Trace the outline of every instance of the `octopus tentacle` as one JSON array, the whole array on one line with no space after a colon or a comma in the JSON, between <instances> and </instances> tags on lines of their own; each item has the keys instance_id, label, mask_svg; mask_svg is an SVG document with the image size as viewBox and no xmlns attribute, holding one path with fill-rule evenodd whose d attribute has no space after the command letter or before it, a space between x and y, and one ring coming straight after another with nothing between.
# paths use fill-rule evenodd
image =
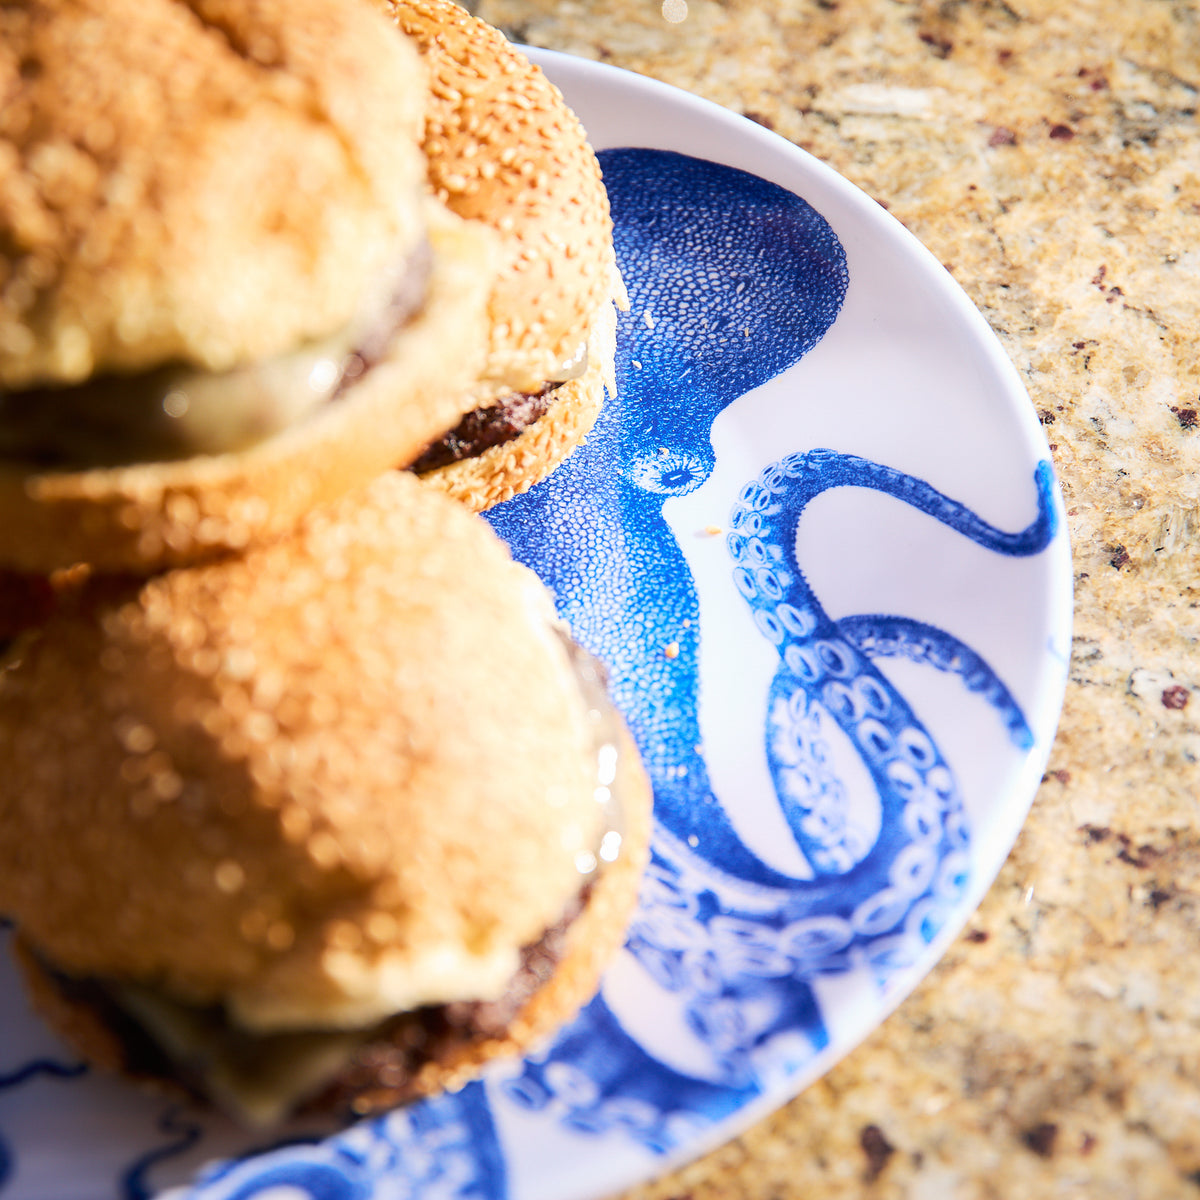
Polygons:
<instances>
[{"instance_id":1,"label":"octopus tentacle","mask_svg":"<svg viewBox=\"0 0 1200 1200\"><path fill-rule=\"evenodd\" d=\"M979 694L997 711L1014 745L1023 750L1033 746L1033 733L1012 694L982 657L960 640L941 629L909 618L876 614L859 614L838 619L837 628L842 637L870 659L900 657L960 676L967 690Z\"/></svg>"},{"instance_id":2,"label":"octopus tentacle","mask_svg":"<svg viewBox=\"0 0 1200 1200\"><path fill-rule=\"evenodd\" d=\"M861 647L825 613L795 558L795 531L802 512L814 497L834 487L869 487L902 500L991 550L1011 555L1038 553L1054 534L1054 515L1047 471L1040 465L1036 474L1038 513L1029 526L1013 533L998 529L923 481L863 458L824 450L793 454L769 466L743 489L731 515L727 542L738 590L751 609L760 633L775 645L783 663L769 698L768 755L776 790L796 842L819 874L834 874L844 895L849 877L878 879L897 849L883 836L860 857L847 862L846 846L820 817L809 774L794 770L779 736L781 718L796 691L824 709L855 746L876 788L883 811L882 829L907 829L914 823L914 803L949 815L961 807L950 769L903 697L871 663ZM1023 716L991 669L978 655L962 656L979 686L987 688L1008 711L1010 728L1027 729ZM875 628L916 633L917 624L877 619ZM945 650L953 639L926 625L930 639Z\"/></svg>"}]
</instances>

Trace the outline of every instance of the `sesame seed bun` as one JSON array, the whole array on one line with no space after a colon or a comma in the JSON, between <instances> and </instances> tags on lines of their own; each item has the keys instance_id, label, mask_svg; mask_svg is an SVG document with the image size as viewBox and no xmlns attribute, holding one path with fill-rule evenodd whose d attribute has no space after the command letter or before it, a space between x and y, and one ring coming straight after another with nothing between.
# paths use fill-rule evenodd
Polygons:
<instances>
[{"instance_id":1,"label":"sesame seed bun","mask_svg":"<svg viewBox=\"0 0 1200 1200\"><path fill-rule=\"evenodd\" d=\"M615 263L609 207L598 163L583 128L555 86L502 33L449 0L377 0L419 50L431 80L424 139L430 181L438 198L458 215L491 226L503 239L502 260L490 303L492 325L488 375L509 382L522 378L528 387L540 386L579 351L598 315L613 299Z\"/></svg>"},{"instance_id":2,"label":"sesame seed bun","mask_svg":"<svg viewBox=\"0 0 1200 1200\"><path fill-rule=\"evenodd\" d=\"M607 817L597 798L596 718L554 620L547 594L480 521L403 473L393 473L305 518L290 535L235 557L139 580L92 576L12 652L0 682L0 768L10 781L0 796L0 911L15 921L22 940L59 973L155 989L181 1005L221 1005L240 1029L261 1035L315 1029L357 1031L400 1010L501 997L521 957L573 905L585 881L580 865L601 842ZM441 1086L493 1054L516 1050L585 1001L630 912L646 851L649 787L626 744L622 854L598 875L548 992L534 996L503 1032L478 1039L407 1080L359 1082L352 1095L400 1096Z\"/></svg>"},{"instance_id":3,"label":"sesame seed bun","mask_svg":"<svg viewBox=\"0 0 1200 1200\"><path fill-rule=\"evenodd\" d=\"M419 56L388 20L368 5L322 0L256 0L231 6L218 0L80 0L70 5L24 0L0 16L0 154L8 159L0 199L0 418L6 393L38 388L38 403L57 404L61 389L92 377L140 372L167 364L215 373L264 362L345 331L379 306L386 281L433 249L424 303L366 371L331 400L246 447L94 468L9 460L0 466L0 567L43 573L82 561L107 570L148 571L243 547L287 529L306 510L417 454L471 406L470 390L484 367L495 237L481 225L457 220L429 197L420 142L427 87Z\"/></svg>"},{"instance_id":4,"label":"sesame seed bun","mask_svg":"<svg viewBox=\"0 0 1200 1200\"><path fill-rule=\"evenodd\" d=\"M489 305L491 332L485 378L531 392L561 377L562 368L588 346L588 366L582 376L558 388L551 410L517 440L424 477L478 511L522 491L550 473L582 440L598 416L606 387L613 393L613 299L623 294L616 267L608 202L597 160L582 125L544 73L498 31L449 0L377 0L419 50L432 79L424 142L433 192L456 214L491 228L502 239L501 262Z\"/></svg>"}]
</instances>

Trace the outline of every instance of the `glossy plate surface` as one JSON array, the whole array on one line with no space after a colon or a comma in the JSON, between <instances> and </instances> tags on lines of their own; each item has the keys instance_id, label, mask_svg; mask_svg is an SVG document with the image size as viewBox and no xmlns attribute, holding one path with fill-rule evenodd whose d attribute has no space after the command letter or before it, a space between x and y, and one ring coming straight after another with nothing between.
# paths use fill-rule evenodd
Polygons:
<instances>
[{"instance_id":1,"label":"glossy plate surface","mask_svg":"<svg viewBox=\"0 0 1200 1200\"><path fill-rule=\"evenodd\" d=\"M337 1132L293 1129L286 1145L257 1143L213 1118L156 1101L81 1070L27 1012L10 967L0 967L0 1193L5 1200L170 1195L178 1200L336 1200L371 1197L596 1200L707 1149L797 1093L874 1028L933 963L989 886L1018 832L1046 761L1063 693L1070 636L1070 561L1048 450L1028 398L986 324L941 266L884 211L824 166L752 123L646 79L562 56L538 53L601 150L632 307L621 319L616 400L588 442L550 481L492 514L494 526L552 587L578 638L604 660L655 784L655 858L626 948L582 1017L533 1058L497 1069L462 1092Z\"/></svg>"}]
</instances>

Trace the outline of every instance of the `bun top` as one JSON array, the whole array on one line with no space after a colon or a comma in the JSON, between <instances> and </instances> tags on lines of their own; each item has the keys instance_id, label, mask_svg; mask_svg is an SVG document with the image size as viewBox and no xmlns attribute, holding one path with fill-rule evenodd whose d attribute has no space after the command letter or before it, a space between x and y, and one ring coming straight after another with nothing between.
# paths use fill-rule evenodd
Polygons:
<instances>
[{"instance_id":1,"label":"bun top","mask_svg":"<svg viewBox=\"0 0 1200 1200\"><path fill-rule=\"evenodd\" d=\"M315 0L19 0L0 7L0 390L76 381L103 370L137 370L172 359L215 370L282 351L347 324L368 300L364 292L406 260L423 236L418 197L425 169L418 147L426 80L414 51L370 5Z\"/></svg>"},{"instance_id":2,"label":"bun top","mask_svg":"<svg viewBox=\"0 0 1200 1200\"><path fill-rule=\"evenodd\" d=\"M517 953L557 920L584 883L575 856L595 851L602 831L593 722L542 587L477 517L397 471L307 518L290 537L220 563L176 570L141 584L97 578L35 636L0 680L0 911L14 918L30 943L62 970L152 985L185 1002L221 1002L247 1028L355 1027L420 1004L498 996L517 966Z\"/></svg>"},{"instance_id":3,"label":"bun top","mask_svg":"<svg viewBox=\"0 0 1200 1200\"><path fill-rule=\"evenodd\" d=\"M493 324L489 375L530 388L559 377L580 353L600 310L612 300L617 282L609 206L598 162L581 124L547 77L498 31L449 0L377 0L419 48L432 80L425 135L430 180L439 199L460 216L485 222L505 238L505 256L489 308Z\"/></svg>"}]
</instances>

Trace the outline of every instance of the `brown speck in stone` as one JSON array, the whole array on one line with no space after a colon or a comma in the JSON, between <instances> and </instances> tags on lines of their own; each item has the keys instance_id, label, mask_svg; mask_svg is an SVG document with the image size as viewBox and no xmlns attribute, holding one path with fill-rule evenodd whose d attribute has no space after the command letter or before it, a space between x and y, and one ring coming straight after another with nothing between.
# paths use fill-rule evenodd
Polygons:
<instances>
[{"instance_id":1,"label":"brown speck in stone","mask_svg":"<svg viewBox=\"0 0 1200 1200\"><path fill-rule=\"evenodd\" d=\"M1180 710L1186 708L1190 697L1189 689L1181 685L1173 685L1162 692L1161 699L1163 706L1169 709Z\"/></svg>"},{"instance_id":2,"label":"brown speck in stone","mask_svg":"<svg viewBox=\"0 0 1200 1200\"><path fill-rule=\"evenodd\" d=\"M1108 839L1112 834L1112 830L1106 827L1091 825L1083 825L1080 830L1085 834L1089 843L1093 843L1102 842Z\"/></svg>"},{"instance_id":3,"label":"brown speck in stone","mask_svg":"<svg viewBox=\"0 0 1200 1200\"><path fill-rule=\"evenodd\" d=\"M1173 891L1155 887L1149 892L1146 902L1150 908L1156 911L1164 904L1173 898Z\"/></svg>"},{"instance_id":4,"label":"brown speck in stone","mask_svg":"<svg viewBox=\"0 0 1200 1200\"><path fill-rule=\"evenodd\" d=\"M918 35L921 42L928 46L941 58L947 58L953 49L953 42L928 31L921 31Z\"/></svg>"},{"instance_id":5,"label":"brown speck in stone","mask_svg":"<svg viewBox=\"0 0 1200 1200\"><path fill-rule=\"evenodd\" d=\"M1090 1155L1097 1145L1097 1138L1091 1133L1085 1131L1082 1136L1080 1147L1080 1153L1085 1156Z\"/></svg>"},{"instance_id":6,"label":"brown speck in stone","mask_svg":"<svg viewBox=\"0 0 1200 1200\"><path fill-rule=\"evenodd\" d=\"M1121 835L1122 848L1116 856L1118 860L1140 869L1148 869L1161 857L1163 852L1152 845L1144 844L1134 848L1128 837Z\"/></svg>"},{"instance_id":7,"label":"brown speck in stone","mask_svg":"<svg viewBox=\"0 0 1200 1200\"><path fill-rule=\"evenodd\" d=\"M996 127L988 138L988 147L996 147L1016 144L1017 140L1017 136L1014 131L1006 127Z\"/></svg>"},{"instance_id":8,"label":"brown speck in stone","mask_svg":"<svg viewBox=\"0 0 1200 1200\"><path fill-rule=\"evenodd\" d=\"M1086 346L1086 342L1082 341L1072 343L1074 350L1083 350Z\"/></svg>"},{"instance_id":9,"label":"brown speck in stone","mask_svg":"<svg viewBox=\"0 0 1200 1200\"><path fill-rule=\"evenodd\" d=\"M1048 447L1051 452L1056 452L1058 448L1058 443L1049 443Z\"/></svg>"},{"instance_id":10,"label":"brown speck in stone","mask_svg":"<svg viewBox=\"0 0 1200 1200\"><path fill-rule=\"evenodd\" d=\"M1052 126L1049 131L1050 138L1057 140L1070 140L1074 138L1075 132L1070 126L1060 123Z\"/></svg>"},{"instance_id":11,"label":"brown speck in stone","mask_svg":"<svg viewBox=\"0 0 1200 1200\"><path fill-rule=\"evenodd\" d=\"M997 53L997 61L1002 65L1008 65L1011 61L1014 55L1013 49L1008 48L1001 48Z\"/></svg>"},{"instance_id":12,"label":"brown speck in stone","mask_svg":"<svg viewBox=\"0 0 1200 1200\"><path fill-rule=\"evenodd\" d=\"M1200 416L1197 409L1192 407L1178 407L1172 406L1171 410L1176 416L1181 428L1185 430L1189 430L1197 427L1200 423Z\"/></svg>"},{"instance_id":13,"label":"brown speck in stone","mask_svg":"<svg viewBox=\"0 0 1200 1200\"><path fill-rule=\"evenodd\" d=\"M1021 1139L1024 1145L1039 1157L1050 1158L1054 1151L1054 1146L1058 1132L1058 1126L1051 1122L1042 1122L1022 1132Z\"/></svg>"},{"instance_id":14,"label":"brown speck in stone","mask_svg":"<svg viewBox=\"0 0 1200 1200\"><path fill-rule=\"evenodd\" d=\"M1124 295L1123 289L1115 285L1109 289L1106 298L1106 302L1110 304L1114 303L1117 298Z\"/></svg>"},{"instance_id":15,"label":"brown speck in stone","mask_svg":"<svg viewBox=\"0 0 1200 1200\"><path fill-rule=\"evenodd\" d=\"M1123 545L1118 544L1107 548L1113 553L1109 561L1111 566L1115 569L1119 569L1130 563L1131 559L1128 553Z\"/></svg>"},{"instance_id":16,"label":"brown speck in stone","mask_svg":"<svg viewBox=\"0 0 1200 1200\"><path fill-rule=\"evenodd\" d=\"M1103 284L1107 273L1107 268L1106 264L1102 264L1098 269L1096 273L1091 279L1091 283L1095 286L1103 288Z\"/></svg>"},{"instance_id":17,"label":"brown speck in stone","mask_svg":"<svg viewBox=\"0 0 1200 1200\"><path fill-rule=\"evenodd\" d=\"M895 1147L888 1141L881 1128L873 1123L862 1127L859 1138L860 1145L867 1159L867 1168L864 1174L866 1182L873 1182L880 1176L890 1158L895 1151Z\"/></svg>"},{"instance_id":18,"label":"brown speck in stone","mask_svg":"<svg viewBox=\"0 0 1200 1200\"><path fill-rule=\"evenodd\" d=\"M989 940L990 935L987 930L977 929L969 929L964 936L965 940L974 944L980 944Z\"/></svg>"},{"instance_id":19,"label":"brown speck in stone","mask_svg":"<svg viewBox=\"0 0 1200 1200\"><path fill-rule=\"evenodd\" d=\"M1040 422L1044 425L1048 425L1053 424L1056 418L1054 413L1047 409L1041 409L1038 413Z\"/></svg>"}]
</instances>

